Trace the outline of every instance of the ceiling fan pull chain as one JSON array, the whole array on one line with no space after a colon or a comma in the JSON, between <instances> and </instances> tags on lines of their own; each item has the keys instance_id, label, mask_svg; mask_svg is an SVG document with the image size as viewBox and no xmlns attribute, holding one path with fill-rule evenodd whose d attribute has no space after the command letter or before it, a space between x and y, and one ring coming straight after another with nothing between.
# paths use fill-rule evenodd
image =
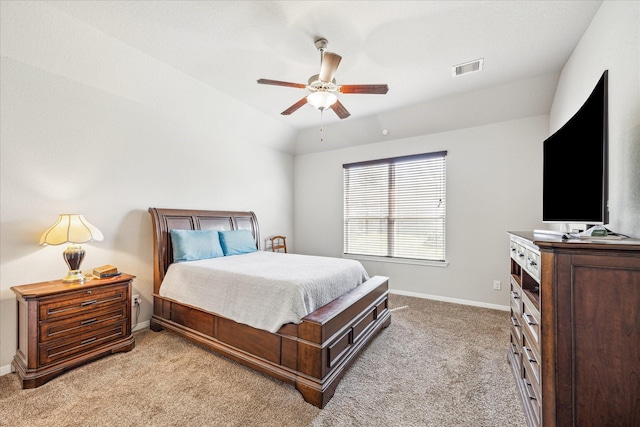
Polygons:
<instances>
[{"instance_id":1,"label":"ceiling fan pull chain","mask_svg":"<svg viewBox=\"0 0 640 427\"><path fill-rule=\"evenodd\" d=\"M320 135L320 142L323 142L323 113L324 109L322 109L321 111L320 109L321 117Z\"/></svg>"}]
</instances>

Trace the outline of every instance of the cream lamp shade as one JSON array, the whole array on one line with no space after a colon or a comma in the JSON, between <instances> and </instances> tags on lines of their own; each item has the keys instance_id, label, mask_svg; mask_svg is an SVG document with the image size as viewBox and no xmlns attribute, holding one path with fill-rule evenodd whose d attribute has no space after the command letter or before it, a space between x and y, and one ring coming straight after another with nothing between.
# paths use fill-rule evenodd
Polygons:
<instances>
[{"instance_id":1,"label":"cream lamp shade","mask_svg":"<svg viewBox=\"0 0 640 427\"><path fill-rule=\"evenodd\" d=\"M60 214L56 223L45 231L40 238L40 245L58 245L71 243L64 252L63 256L69 268L69 272L63 280L65 282L84 282L84 277L80 269L80 265L84 257L85 252L79 244L91 241L102 241L104 237L101 231L86 220L83 215L75 214Z\"/></svg>"}]
</instances>

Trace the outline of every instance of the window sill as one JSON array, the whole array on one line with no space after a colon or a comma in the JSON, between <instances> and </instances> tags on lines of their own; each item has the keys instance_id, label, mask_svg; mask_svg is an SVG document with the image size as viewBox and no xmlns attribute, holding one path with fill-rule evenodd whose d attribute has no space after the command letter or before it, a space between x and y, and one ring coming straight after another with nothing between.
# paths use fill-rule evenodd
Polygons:
<instances>
[{"instance_id":1,"label":"window sill","mask_svg":"<svg viewBox=\"0 0 640 427\"><path fill-rule=\"evenodd\" d=\"M347 258L352 259L363 261L379 262L399 264L403 264L420 265L438 267L448 267L449 262L445 261L435 261L414 259L398 258L382 257L362 255L347 254L343 254L343 258Z\"/></svg>"}]
</instances>

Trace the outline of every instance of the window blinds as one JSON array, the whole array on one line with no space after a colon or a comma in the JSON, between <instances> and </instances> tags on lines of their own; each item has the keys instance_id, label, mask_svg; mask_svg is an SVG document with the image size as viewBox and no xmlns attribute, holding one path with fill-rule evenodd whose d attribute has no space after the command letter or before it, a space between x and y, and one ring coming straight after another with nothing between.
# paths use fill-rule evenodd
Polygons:
<instances>
[{"instance_id":1,"label":"window blinds","mask_svg":"<svg viewBox=\"0 0 640 427\"><path fill-rule=\"evenodd\" d=\"M445 191L446 151L377 160L343 165L344 177L344 254L440 261L445 261Z\"/></svg>"}]
</instances>

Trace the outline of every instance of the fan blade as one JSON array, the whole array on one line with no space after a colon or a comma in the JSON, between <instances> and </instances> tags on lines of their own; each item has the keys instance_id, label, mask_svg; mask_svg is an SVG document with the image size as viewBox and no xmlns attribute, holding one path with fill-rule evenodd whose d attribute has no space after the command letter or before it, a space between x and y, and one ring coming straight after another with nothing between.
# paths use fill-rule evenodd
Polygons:
<instances>
[{"instance_id":1,"label":"fan blade","mask_svg":"<svg viewBox=\"0 0 640 427\"><path fill-rule=\"evenodd\" d=\"M340 86L339 90L341 93L350 94L354 93L359 94L386 94L388 91L388 86L385 84L377 84L373 85L346 85Z\"/></svg>"},{"instance_id":2,"label":"fan blade","mask_svg":"<svg viewBox=\"0 0 640 427\"><path fill-rule=\"evenodd\" d=\"M289 115L291 114L307 103L307 100L306 95L305 97L301 99L297 102L281 113L281 115Z\"/></svg>"},{"instance_id":3,"label":"fan blade","mask_svg":"<svg viewBox=\"0 0 640 427\"><path fill-rule=\"evenodd\" d=\"M304 84L294 83L281 81L264 79L260 79L256 81L259 84L273 85L290 87L301 88L305 88L308 87Z\"/></svg>"},{"instance_id":4,"label":"fan blade","mask_svg":"<svg viewBox=\"0 0 640 427\"><path fill-rule=\"evenodd\" d=\"M350 114L339 100L336 100L334 104L332 104L330 108L337 114L340 119L344 119L350 116Z\"/></svg>"},{"instance_id":5,"label":"fan blade","mask_svg":"<svg viewBox=\"0 0 640 427\"><path fill-rule=\"evenodd\" d=\"M319 79L324 82L332 82L339 64L341 60L341 56L334 53L328 52L324 52L323 54L320 73L319 74Z\"/></svg>"}]
</instances>

